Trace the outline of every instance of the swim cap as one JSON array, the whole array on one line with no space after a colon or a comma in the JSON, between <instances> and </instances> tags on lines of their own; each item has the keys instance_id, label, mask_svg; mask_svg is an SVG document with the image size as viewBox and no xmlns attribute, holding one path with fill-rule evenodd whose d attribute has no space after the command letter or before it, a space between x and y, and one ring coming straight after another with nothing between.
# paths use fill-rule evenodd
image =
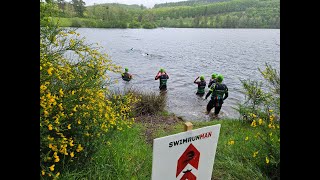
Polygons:
<instances>
[{"instance_id":1,"label":"swim cap","mask_svg":"<svg viewBox=\"0 0 320 180\"><path fill-rule=\"evenodd\" d=\"M164 69L162 68L161 67L160 72L164 72Z\"/></svg>"},{"instance_id":2,"label":"swim cap","mask_svg":"<svg viewBox=\"0 0 320 180\"><path fill-rule=\"evenodd\" d=\"M220 74L217 76L217 81L221 83L222 82L224 77Z\"/></svg>"},{"instance_id":3,"label":"swim cap","mask_svg":"<svg viewBox=\"0 0 320 180\"><path fill-rule=\"evenodd\" d=\"M200 77L200 80L204 80L204 76L202 74Z\"/></svg>"},{"instance_id":4,"label":"swim cap","mask_svg":"<svg viewBox=\"0 0 320 180\"><path fill-rule=\"evenodd\" d=\"M128 72L128 68L125 68L125 72Z\"/></svg>"},{"instance_id":5,"label":"swim cap","mask_svg":"<svg viewBox=\"0 0 320 180\"><path fill-rule=\"evenodd\" d=\"M212 79L215 79L216 78L218 74L214 73L212 75Z\"/></svg>"}]
</instances>

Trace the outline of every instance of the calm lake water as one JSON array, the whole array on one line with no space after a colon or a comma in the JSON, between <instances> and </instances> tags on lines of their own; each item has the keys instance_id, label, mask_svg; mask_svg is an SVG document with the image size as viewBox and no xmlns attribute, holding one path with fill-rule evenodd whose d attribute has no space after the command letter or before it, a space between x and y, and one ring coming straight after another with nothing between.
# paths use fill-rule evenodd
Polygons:
<instances>
[{"instance_id":1,"label":"calm lake water","mask_svg":"<svg viewBox=\"0 0 320 180\"><path fill-rule=\"evenodd\" d=\"M108 54L110 59L116 64L125 67L129 68L129 72L133 74L134 78L131 82L123 82L119 74L109 74L114 79L118 79L119 83L113 87L122 89L131 87L146 91L159 93L159 81L153 79L161 67L165 69L170 78L167 83L168 89L166 94L167 98L167 110L188 120L194 120L205 121L210 120L210 116L205 115L206 106L210 98L204 100L196 95L197 85L193 83L196 77L204 74L207 84L212 73L221 73L224 77L224 83L228 86L229 92L229 96L225 101L219 115L223 118L227 117L238 118L240 114L233 108L237 107L237 103L243 102L245 97L242 91L241 79L263 80L257 68L265 69L265 63L269 63L274 68L280 71L280 29L209 29L175 28L141 29L108 29L80 28L76 30L91 43L98 43L103 47L102 51Z\"/></svg>"}]
</instances>

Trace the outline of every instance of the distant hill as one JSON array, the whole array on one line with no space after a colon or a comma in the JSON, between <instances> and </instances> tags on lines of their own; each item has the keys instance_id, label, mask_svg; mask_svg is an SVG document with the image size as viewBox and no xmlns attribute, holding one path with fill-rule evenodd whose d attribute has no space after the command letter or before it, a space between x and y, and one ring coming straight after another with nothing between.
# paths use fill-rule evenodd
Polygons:
<instances>
[{"instance_id":1,"label":"distant hill","mask_svg":"<svg viewBox=\"0 0 320 180\"><path fill-rule=\"evenodd\" d=\"M164 3L156 4L155 3L154 8L169 7L183 6L187 6L204 5L209 4L217 2L229 1L231 0L191 0L187 1L174 2Z\"/></svg>"},{"instance_id":2,"label":"distant hill","mask_svg":"<svg viewBox=\"0 0 320 180\"><path fill-rule=\"evenodd\" d=\"M89 6L86 7L89 8L89 9L93 7L102 6L108 6L120 8L126 9L130 9L137 10L146 9L147 7L135 4L134 5L130 5L117 3L104 3L100 4L97 4Z\"/></svg>"},{"instance_id":3,"label":"distant hill","mask_svg":"<svg viewBox=\"0 0 320 180\"><path fill-rule=\"evenodd\" d=\"M83 16L79 16L76 9L70 5L66 8L61 8L57 17L64 17L65 26L78 27L118 28L149 28L164 27L187 28L280 28L280 0L191 0L181 2L157 4L154 8L148 8L142 5L128 5L116 3L112 3L96 4L92 6L87 6Z\"/></svg>"}]
</instances>

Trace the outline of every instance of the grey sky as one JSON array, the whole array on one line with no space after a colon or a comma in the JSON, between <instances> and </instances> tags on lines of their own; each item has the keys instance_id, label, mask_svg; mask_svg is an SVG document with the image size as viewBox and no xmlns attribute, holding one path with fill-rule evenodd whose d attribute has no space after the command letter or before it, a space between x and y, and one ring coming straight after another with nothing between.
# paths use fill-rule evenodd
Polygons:
<instances>
[{"instance_id":1,"label":"grey sky","mask_svg":"<svg viewBox=\"0 0 320 180\"><path fill-rule=\"evenodd\" d=\"M135 4L139 4L137 5L143 4L145 6L149 8L151 8L156 4L164 3L168 2L172 2L187 1L185 0L82 0L86 3L86 7L88 5L93 5L95 3L99 4L106 3L113 3L128 4L128 5Z\"/></svg>"}]
</instances>

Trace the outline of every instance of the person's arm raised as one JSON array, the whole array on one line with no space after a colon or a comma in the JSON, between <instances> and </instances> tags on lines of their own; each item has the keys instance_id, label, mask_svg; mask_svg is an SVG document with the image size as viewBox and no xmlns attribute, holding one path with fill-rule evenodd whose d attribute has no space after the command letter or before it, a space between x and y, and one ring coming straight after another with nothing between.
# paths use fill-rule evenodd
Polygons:
<instances>
[{"instance_id":1,"label":"person's arm raised","mask_svg":"<svg viewBox=\"0 0 320 180\"><path fill-rule=\"evenodd\" d=\"M199 75L194 81L195 84L197 84L196 80L199 79Z\"/></svg>"}]
</instances>

